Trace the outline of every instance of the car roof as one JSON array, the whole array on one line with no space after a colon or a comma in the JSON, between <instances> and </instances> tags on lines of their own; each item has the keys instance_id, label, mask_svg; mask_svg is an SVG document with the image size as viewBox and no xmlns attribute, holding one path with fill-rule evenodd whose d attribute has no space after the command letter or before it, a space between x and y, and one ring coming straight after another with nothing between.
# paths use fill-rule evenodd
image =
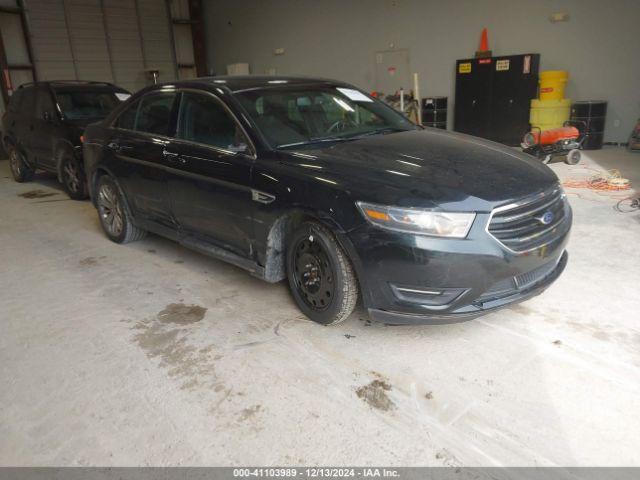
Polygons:
<instances>
[{"instance_id":1,"label":"car roof","mask_svg":"<svg viewBox=\"0 0 640 480\"><path fill-rule=\"evenodd\" d=\"M188 81L183 81L179 83L188 83L192 82L201 83L205 83L218 86L223 86L233 92L237 92L255 89L276 88L284 86L313 85L350 86L346 83L330 79L316 77L298 76L256 75L244 75L242 76L225 76L203 77L198 78Z\"/></svg>"}]
</instances>

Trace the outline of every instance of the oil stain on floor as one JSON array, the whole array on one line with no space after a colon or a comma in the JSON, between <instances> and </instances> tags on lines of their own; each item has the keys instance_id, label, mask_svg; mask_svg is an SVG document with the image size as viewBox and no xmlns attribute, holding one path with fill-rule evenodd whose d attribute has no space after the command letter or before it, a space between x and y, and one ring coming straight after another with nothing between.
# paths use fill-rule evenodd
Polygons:
<instances>
[{"instance_id":1,"label":"oil stain on floor","mask_svg":"<svg viewBox=\"0 0 640 480\"><path fill-rule=\"evenodd\" d=\"M43 190L37 189L33 190L19 194L17 195L20 197L29 199L33 199L44 198L56 195L59 193L55 192L47 192Z\"/></svg>"},{"instance_id":2,"label":"oil stain on floor","mask_svg":"<svg viewBox=\"0 0 640 480\"><path fill-rule=\"evenodd\" d=\"M203 307L195 305L186 305L182 303L173 303L168 305L161 311L157 315L158 320L163 323L171 323L181 325L185 325L195 323L200 321L203 319L207 309Z\"/></svg>"},{"instance_id":3,"label":"oil stain on floor","mask_svg":"<svg viewBox=\"0 0 640 480\"><path fill-rule=\"evenodd\" d=\"M385 381L378 378L366 385L362 386L356 390L357 396L373 408L383 411L388 411L395 408L395 404L389 397L387 394L391 389L391 385Z\"/></svg>"},{"instance_id":4,"label":"oil stain on floor","mask_svg":"<svg viewBox=\"0 0 640 480\"><path fill-rule=\"evenodd\" d=\"M79 265L86 267L98 265L100 260L103 260L107 258L106 256L101 256L97 258L95 257L90 256L82 259L79 261Z\"/></svg>"},{"instance_id":5,"label":"oil stain on floor","mask_svg":"<svg viewBox=\"0 0 640 480\"><path fill-rule=\"evenodd\" d=\"M169 376L181 380L183 389L190 390L199 386L206 386L215 387L217 383L213 361L211 359L211 349L198 347L190 342L188 325L196 323L203 319L207 308L195 305L186 305L182 303L174 303L168 305L153 318L137 322L132 328L136 332L133 339L145 352L149 358L156 358L160 360L159 366L166 369Z\"/></svg>"}]
</instances>

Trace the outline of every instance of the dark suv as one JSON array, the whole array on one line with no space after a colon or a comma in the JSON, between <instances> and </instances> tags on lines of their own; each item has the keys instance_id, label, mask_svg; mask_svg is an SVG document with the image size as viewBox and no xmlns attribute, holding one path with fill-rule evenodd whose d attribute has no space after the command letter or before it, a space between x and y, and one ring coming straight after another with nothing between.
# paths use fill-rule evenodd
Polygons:
<instances>
[{"instance_id":1,"label":"dark suv","mask_svg":"<svg viewBox=\"0 0 640 480\"><path fill-rule=\"evenodd\" d=\"M54 172L71 198L82 199L87 197L87 190L82 159L81 136L87 124L102 119L130 95L126 90L108 83L69 81L49 81L23 85L16 90L2 119L2 139L5 150L8 154L13 177L18 182L29 181L37 169Z\"/></svg>"},{"instance_id":2,"label":"dark suv","mask_svg":"<svg viewBox=\"0 0 640 480\"><path fill-rule=\"evenodd\" d=\"M291 77L210 77L143 89L101 123L89 126L85 132L84 157L91 195L106 235L119 244L141 238L149 230L193 249L231 262L272 283L287 278L296 303L312 320L325 324L340 322L351 313L359 296L372 318L388 323L440 323L464 320L539 294L559 276L568 260L565 248L572 221L571 209L555 174L539 161L504 146L465 135L418 127L388 106L347 84L327 80Z\"/></svg>"}]
</instances>

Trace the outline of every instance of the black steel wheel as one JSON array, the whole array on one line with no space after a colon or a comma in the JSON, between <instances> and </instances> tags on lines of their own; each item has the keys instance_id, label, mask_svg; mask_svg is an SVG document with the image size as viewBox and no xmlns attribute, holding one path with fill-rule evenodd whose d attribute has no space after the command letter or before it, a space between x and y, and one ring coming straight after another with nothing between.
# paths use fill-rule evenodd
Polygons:
<instances>
[{"instance_id":1,"label":"black steel wheel","mask_svg":"<svg viewBox=\"0 0 640 480\"><path fill-rule=\"evenodd\" d=\"M330 304L334 294L335 286L332 270L326 253L320 243L316 241L312 234L298 240L294 248L295 263L294 266L294 279L298 293L305 302L309 308L319 311L326 309Z\"/></svg>"},{"instance_id":2,"label":"black steel wheel","mask_svg":"<svg viewBox=\"0 0 640 480\"><path fill-rule=\"evenodd\" d=\"M126 243L141 239L146 235L146 231L135 226L132 222L125 204L125 199L116 182L109 175L103 175L98 179L96 194L96 203L101 224L108 238L117 243Z\"/></svg>"},{"instance_id":3,"label":"black steel wheel","mask_svg":"<svg viewBox=\"0 0 640 480\"><path fill-rule=\"evenodd\" d=\"M326 325L335 324L345 320L352 312L357 302L358 288L354 270L346 254L330 230L317 222L304 222L289 238L287 254L287 272L291 291L300 309L313 321Z\"/></svg>"},{"instance_id":4,"label":"black steel wheel","mask_svg":"<svg viewBox=\"0 0 640 480\"><path fill-rule=\"evenodd\" d=\"M34 172L26 163L22 155L17 149L16 147L11 147L9 151L9 162L12 175L15 181L21 183L29 181L34 176Z\"/></svg>"},{"instance_id":5,"label":"black steel wheel","mask_svg":"<svg viewBox=\"0 0 640 480\"><path fill-rule=\"evenodd\" d=\"M63 185L69 197L75 200L81 200L87 198L87 192L86 179L83 167L80 161L74 157L68 154L63 154L61 162L61 175Z\"/></svg>"}]
</instances>

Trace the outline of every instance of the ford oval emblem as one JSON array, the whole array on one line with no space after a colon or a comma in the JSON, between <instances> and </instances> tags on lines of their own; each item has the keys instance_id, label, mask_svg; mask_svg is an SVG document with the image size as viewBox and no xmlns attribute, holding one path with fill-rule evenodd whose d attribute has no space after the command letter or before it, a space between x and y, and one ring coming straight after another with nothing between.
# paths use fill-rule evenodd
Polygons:
<instances>
[{"instance_id":1,"label":"ford oval emblem","mask_svg":"<svg viewBox=\"0 0 640 480\"><path fill-rule=\"evenodd\" d=\"M539 220L542 224L547 225L551 223L553 221L554 217L554 213L548 210L545 214L540 217L539 216Z\"/></svg>"}]
</instances>

